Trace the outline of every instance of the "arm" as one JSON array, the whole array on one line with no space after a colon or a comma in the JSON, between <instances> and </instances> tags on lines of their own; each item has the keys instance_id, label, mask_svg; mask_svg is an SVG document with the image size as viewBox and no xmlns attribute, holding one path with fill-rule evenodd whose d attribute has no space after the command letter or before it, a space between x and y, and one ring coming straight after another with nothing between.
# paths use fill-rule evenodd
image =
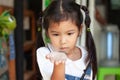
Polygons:
<instances>
[{"instance_id":1,"label":"arm","mask_svg":"<svg viewBox=\"0 0 120 80\"><path fill-rule=\"evenodd\" d=\"M53 72L51 78L51 80L65 80L65 63L61 63L57 64L54 63L54 67Z\"/></svg>"},{"instance_id":2,"label":"arm","mask_svg":"<svg viewBox=\"0 0 120 80\"><path fill-rule=\"evenodd\" d=\"M57 52L53 52L49 54L45 57L48 59L54 64L53 72L51 76L51 80L65 80L65 62L67 58L67 57L65 53Z\"/></svg>"}]
</instances>

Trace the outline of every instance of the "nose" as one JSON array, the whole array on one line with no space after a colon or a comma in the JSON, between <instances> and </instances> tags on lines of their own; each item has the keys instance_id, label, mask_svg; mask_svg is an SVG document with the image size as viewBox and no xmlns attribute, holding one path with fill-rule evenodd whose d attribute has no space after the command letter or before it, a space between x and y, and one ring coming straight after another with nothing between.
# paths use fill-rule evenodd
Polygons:
<instances>
[{"instance_id":1,"label":"nose","mask_svg":"<svg viewBox=\"0 0 120 80\"><path fill-rule=\"evenodd\" d=\"M66 37L65 36L61 36L60 41L61 44L66 44Z\"/></svg>"}]
</instances>

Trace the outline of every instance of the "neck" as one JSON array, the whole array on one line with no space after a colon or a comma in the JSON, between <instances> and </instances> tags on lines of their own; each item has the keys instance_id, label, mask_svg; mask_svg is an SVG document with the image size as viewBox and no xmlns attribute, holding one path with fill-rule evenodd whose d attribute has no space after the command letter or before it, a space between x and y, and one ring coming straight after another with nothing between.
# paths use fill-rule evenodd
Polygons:
<instances>
[{"instance_id":1,"label":"neck","mask_svg":"<svg viewBox=\"0 0 120 80\"><path fill-rule=\"evenodd\" d=\"M74 61L80 59L82 57L81 50L77 47L76 47L67 54L68 58Z\"/></svg>"}]
</instances>

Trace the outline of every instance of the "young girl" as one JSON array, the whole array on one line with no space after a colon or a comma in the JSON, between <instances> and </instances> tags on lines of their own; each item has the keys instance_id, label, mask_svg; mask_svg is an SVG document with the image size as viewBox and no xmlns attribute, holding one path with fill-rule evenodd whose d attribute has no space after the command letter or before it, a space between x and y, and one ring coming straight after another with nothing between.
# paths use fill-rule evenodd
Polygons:
<instances>
[{"instance_id":1,"label":"young girl","mask_svg":"<svg viewBox=\"0 0 120 80\"><path fill-rule=\"evenodd\" d=\"M97 72L97 64L96 57L95 46L92 38L91 33L89 29L90 21L89 13L88 9L84 6L76 4L74 0L53 0L46 10L44 12L42 23L44 25L42 25L46 32L47 37L49 37L50 41L50 43L45 47L41 47L37 49L37 60L41 74L42 74L43 80L94 80ZM76 46L76 43L78 38L81 34L82 30L83 16L81 11L82 9L85 13L86 36L86 48L84 48L80 46Z\"/></svg>"}]
</instances>

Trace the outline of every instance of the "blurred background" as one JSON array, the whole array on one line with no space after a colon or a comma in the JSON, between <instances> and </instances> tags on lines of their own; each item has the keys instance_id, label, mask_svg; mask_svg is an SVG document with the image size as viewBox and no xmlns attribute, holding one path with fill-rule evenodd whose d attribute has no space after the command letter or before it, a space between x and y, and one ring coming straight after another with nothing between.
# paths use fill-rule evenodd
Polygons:
<instances>
[{"instance_id":1,"label":"blurred background","mask_svg":"<svg viewBox=\"0 0 120 80\"><path fill-rule=\"evenodd\" d=\"M41 33L41 23L37 21L41 21L42 12L50 3L53 0L4 0L0 0L0 14L1 16L4 11L9 11L10 15L14 16L16 20L16 28L13 30L11 32L7 37L0 36L0 80L42 80L38 66L36 62L36 49L42 46L44 46L44 44ZM88 8L90 13L91 21L90 29L94 38L95 43L96 47L97 55L98 68L98 72L96 80L120 80L120 29L120 0L77 0L75 1L79 4L86 5ZM83 32L77 44L80 45L84 46L85 44L85 33ZM1 18L0 21L1 23Z\"/></svg>"}]
</instances>

